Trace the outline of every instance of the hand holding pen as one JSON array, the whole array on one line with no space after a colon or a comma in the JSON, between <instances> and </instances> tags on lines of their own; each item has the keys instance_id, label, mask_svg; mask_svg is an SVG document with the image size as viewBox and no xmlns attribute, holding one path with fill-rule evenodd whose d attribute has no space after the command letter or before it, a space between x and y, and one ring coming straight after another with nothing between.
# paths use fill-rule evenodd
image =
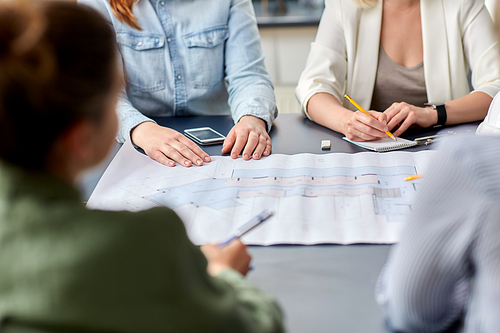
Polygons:
<instances>
[{"instance_id":1,"label":"hand holding pen","mask_svg":"<svg viewBox=\"0 0 500 333\"><path fill-rule=\"evenodd\" d=\"M225 269L230 268L239 271L241 274L246 275L250 269L250 263L251 257L246 250L246 246L238 239L255 228L274 215L274 213L266 210L249 221L237 229L233 235L223 242L217 245L208 244L201 246L201 250L207 259L208 263L207 270L209 274L215 276Z\"/></svg>"},{"instance_id":2,"label":"hand holding pen","mask_svg":"<svg viewBox=\"0 0 500 333\"><path fill-rule=\"evenodd\" d=\"M210 275L215 276L227 269L232 269L237 271L243 275L246 275L250 269L251 256L247 251L247 247L238 238L224 248L220 248L216 245L212 244L201 245L201 250L208 262L207 271Z\"/></svg>"}]
</instances>

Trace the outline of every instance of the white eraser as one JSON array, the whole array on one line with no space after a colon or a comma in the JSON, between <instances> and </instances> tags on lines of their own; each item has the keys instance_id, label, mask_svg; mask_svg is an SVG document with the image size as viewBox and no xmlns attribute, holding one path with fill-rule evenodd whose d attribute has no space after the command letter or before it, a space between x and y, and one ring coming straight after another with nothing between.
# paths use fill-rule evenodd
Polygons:
<instances>
[{"instance_id":1,"label":"white eraser","mask_svg":"<svg viewBox=\"0 0 500 333\"><path fill-rule=\"evenodd\" d=\"M322 140L321 143L321 149L324 150L329 150L331 148L331 144L330 140Z\"/></svg>"}]
</instances>

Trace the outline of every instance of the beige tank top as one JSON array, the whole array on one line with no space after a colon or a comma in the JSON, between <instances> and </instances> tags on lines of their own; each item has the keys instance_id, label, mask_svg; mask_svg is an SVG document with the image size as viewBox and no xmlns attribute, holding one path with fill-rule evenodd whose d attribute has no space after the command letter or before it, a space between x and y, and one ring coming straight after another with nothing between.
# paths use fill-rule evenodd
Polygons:
<instances>
[{"instance_id":1,"label":"beige tank top","mask_svg":"<svg viewBox=\"0 0 500 333\"><path fill-rule=\"evenodd\" d=\"M427 102L427 98L424 75L423 61L415 66L407 68L396 63L391 59L387 55L380 45L379 54L378 67L370 110L384 111L395 102L406 102L413 105L421 107Z\"/></svg>"}]
</instances>

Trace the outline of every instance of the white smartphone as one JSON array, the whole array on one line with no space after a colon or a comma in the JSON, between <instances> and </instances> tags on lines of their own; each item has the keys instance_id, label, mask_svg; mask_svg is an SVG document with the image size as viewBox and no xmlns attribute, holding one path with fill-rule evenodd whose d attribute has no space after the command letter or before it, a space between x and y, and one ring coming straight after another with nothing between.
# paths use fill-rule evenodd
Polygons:
<instances>
[{"instance_id":1,"label":"white smartphone","mask_svg":"<svg viewBox=\"0 0 500 333\"><path fill-rule=\"evenodd\" d=\"M201 145L209 145L222 143L226 137L220 133L209 127L203 127L199 128L195 128L189 129L184 130L184 134L195 142Z\"/></svg>"}]
</instances>

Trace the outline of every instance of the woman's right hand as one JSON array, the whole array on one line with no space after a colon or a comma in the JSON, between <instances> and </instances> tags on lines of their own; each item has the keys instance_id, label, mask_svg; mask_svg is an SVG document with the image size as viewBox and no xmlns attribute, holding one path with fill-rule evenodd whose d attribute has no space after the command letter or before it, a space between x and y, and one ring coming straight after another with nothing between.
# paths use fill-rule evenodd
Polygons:
<instances>
[{"instance_id":1,"label":"woman's right hand","mask_svg":"<svg viewBox=\"0 0 500 333\"><path fill-rule=\"evenodd\" d=\"M202 245L201 250L208 262L207 271L210 275L215 276L224 270L230 268L239 272L243 275L246 275L250 269L250 265L251 257L247 250L246 246L238 239L233 241L223 248L220 248L216 245L210 244Z\"/></svg>"},{"instance_id":2,"label":"woman's right hand","mask_svg":"<svg viewBox=\"0 0 500 333\"><path fill-rule=\"evenodd\" d=\"M134 143L145 151L146 154L153 159L165 165L173 167L176 162L185 167L189 167L194 164L200 166L205 162L210 162L211 158L196 144L180 133L172 129L160 126L152 122L145 122L136 126L131 132L131 138Z\"/></svg>"},{"instance_id":3,"label":"woman's right hand","mask_svg":"<svg viewBox=\"0 0 500 333\"><path fill-rule=\"evenodd\" d=\"M374 118L367 115L360 111L354 112L344 107L336 97L328 93L317 93L311 97L307 105L307 112L311 120L315 121L319 124L338 132L343 133L349 140L358 141L368 141L377 140L386 137L387 125L387 115L381 112L372 111L368 111Z\"/></svg>"},{"instance_id":4,"label":"woman's right hand","mask_svg":"<svg viewBox=\"0 0 500 333\"><path fill-rule=\"evenodd\" d=\"M356 111L349 115L348 116L344 123L344 130L343 132L349 140L356 141L369 141L378 140L387 136L386 131L388 131L387 121L387 117L384 113L375 111L367 111L374 117L371 117L360 111Z\"/></svg>"}]
</instances>

